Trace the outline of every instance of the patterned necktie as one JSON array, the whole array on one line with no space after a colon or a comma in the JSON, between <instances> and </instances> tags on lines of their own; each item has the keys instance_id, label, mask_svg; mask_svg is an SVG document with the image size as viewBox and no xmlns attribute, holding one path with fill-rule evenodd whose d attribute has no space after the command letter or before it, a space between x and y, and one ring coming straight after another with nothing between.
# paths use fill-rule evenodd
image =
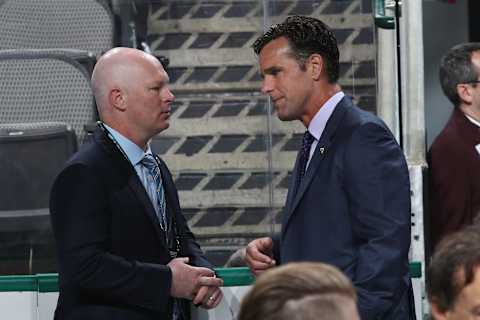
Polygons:
<instances>
[{"instance_id":1,"label":"patterned necktie","mask_svg":"<svg viewBox=\"0 0 480 320\"><path fill-rule=\"evenodd\" d=\"M157 163L152 154L147 154L142 158L141 162L148 170L153 180L155 187L154 192L149 192L153 198L152 201L157 203L156 210L158 209L157 216L160 222L162 228L166 233L167 227L166 210L166 206L165 195L162 180L161 173ZM173 298L172 305L172 320L180 320L184 319L181 305L182 303L180 300Z\"/></svg>"},{"instance_id":2,"label":"patterned necktie","mask_svg":"<svg viewBox=\"0 0 480 320\"><path fill-rule=\"evenodd\" d=\"M152 154L147 154L142 158L141 162L148 170L153 180L155 187L154 192L149 192L153 198L152 201L157 203L156 210L158 209L157 216L160 222L162 228L166 233L167 227L166 210L166 206L165 195L162 180L161 173L157 163ZM172 306L172 320L182 320L186 318L183 315L181 304L182 306L182 301L173 297Z\"/></svg>"},{"instance_id":3,"label":"patterned necktie","mask_svg":"<svg viewBox=\"0 0 480 320\"><path fill-rule=\"evenodd\" d=\"M310 150L311 146L315 139L313 135L312 136L308 130L304 133L302 141L302 146L299 152L300 152L299 161L299 167L300 169L297 181L297 186L299 186L305 174L310 153Z\"/></svg>"},{"instance_id":4,"label":"patterned necktie","mask_svg":"<svg viewBox=\"0 0 480 320\"><path fill-rule=\"evenodd\" d=\"M149 191L150 196L152 197L152 201L157 212L156 213L160 223L161 228L165 231L167 230L166 205L165 194L162 181L161 173L157 163L152 154L147 154L141 159L141 164L147 168L153 180L155 188L153 192Z\"/></svg>"}]
</instances>

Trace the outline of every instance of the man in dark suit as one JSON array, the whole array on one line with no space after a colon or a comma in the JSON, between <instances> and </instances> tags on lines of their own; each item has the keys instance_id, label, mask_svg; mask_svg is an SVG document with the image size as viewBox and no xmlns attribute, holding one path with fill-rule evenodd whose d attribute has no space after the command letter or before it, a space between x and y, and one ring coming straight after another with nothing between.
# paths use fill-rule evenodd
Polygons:
<instances>
[{"instance_id":1,"label":"man in dark suit","mask_svg":"<svg viewBox=\"0 0 480 320\"><path fill-rule=\"evenodd\" d=\"M429 217L431 249L447 234L457 231L467 225L472 224L475 218L480 211L480 43L465 43L454 47L447 52L441 61L439 76L442 88L445 94L454 106L453 112L446 126L435 140L428 153L428 162L430 170L430 213Z\"/></svg>"},{"instance_id":2,"label":"man in dark suit","mask_svg":"<svg viewBox=\"0 0 480 320\"><path fill-rule=\"evenodd\" d=\"M260 71L263 77L262 92L270 96L279 118L285 121L300 120L307 129L291 178L280 235L256 239L249 244L244 251L245 261L256 275L278 263L284 264L293 261L320 261L335 265L351 279L357 291L359 311L363 320L375 319L402 320L414 318L409 271L408 254L410 243L410 189L408 168L402 151L389 130L379 118L356 107L349 98L345 96L337 82L339 74L339 53L335 37L325 24L315 18L295 16L287 18L283 23L273 26L253 44L254 50L259 56Z\"/></svg>"},{"instance_id":3,"label":"man in dark suit","mask_svg":"<svg viewBox=\"0 0 480 320\"><path fill-rule=\"evenodd\" d=\"M217 278L188 227L179 205L178 195L170 173L163 161L151 153L149 142L152 137L169 127L170 107L175 98L168 88L168 77L160 62L154 57L136 49L114 48L100 58L93 72L92 85L101 119L90 144L84 146L66 165L55 181L51 194L50 206L53 229L57 247L59 271L59 298L54 319L189 319L187 299L206 308L214 308L222 300L221 279Z\"/></svg>"}]
</instances>

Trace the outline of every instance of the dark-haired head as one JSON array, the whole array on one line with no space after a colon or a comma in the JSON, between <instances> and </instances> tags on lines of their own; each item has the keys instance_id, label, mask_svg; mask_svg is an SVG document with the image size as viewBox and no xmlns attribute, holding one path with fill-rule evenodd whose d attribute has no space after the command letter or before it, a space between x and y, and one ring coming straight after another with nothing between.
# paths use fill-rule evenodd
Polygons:
<instances>
[{"instance_id":1,"label":"dark-haired head","mask_svg":"<svg viewBox=\"0 0 480 320\"><path fill-rule=\"evenodd\" d=\"M474 83L474 82L479 80L479 74L480 70L476 70L476 69L472 62L472 54L475 52L480 52L480 43L464 43L453 47L442 57L440 65L439 74L440 82L445 95L453 104L456 108L460 105L461 101L457 91L457 85L462 84Z\"/></svg>"},{"instance_id":2,"label":"dark-haired head","mask_svg":"<svg viewBox=\"0 0 480 320\"><path fill-rule=\"evenodd\" d=\"M299 63L302 68L304 68L305 63L309 56L315 53L321 55L325 62L328 79L329 83L336 83L339 77L339 52L336 39L329 27L321 21L315 18L304 16L290 16L284 22L271 26L267 32L261 36L254 42L253 47L254 51L258 55L266 44L275 39L283 36L287 39L292 50L292 53Z\"/></svg>"}]
</instances>

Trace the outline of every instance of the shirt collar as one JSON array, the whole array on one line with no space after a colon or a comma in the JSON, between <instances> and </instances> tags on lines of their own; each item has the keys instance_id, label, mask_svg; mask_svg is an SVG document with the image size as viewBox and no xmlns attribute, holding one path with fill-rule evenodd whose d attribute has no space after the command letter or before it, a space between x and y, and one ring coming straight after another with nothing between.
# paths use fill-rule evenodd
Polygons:
<instances>
[{"instance_id":1,"label":"shirt collar","mask_svg":"<svg viewBox=\"0 0 480 320\"><path fill-rule=\"evenodd\" d=\"M480 127L480 122L468 115L464 114L468 120L474 124L478 127Z\"/></svg>"},{"instance_id":2,"label":"shirt collar","mask_svg":"<svg viewBox=\"0 0 480 320\"><path fill-rule=\"evenodd\" d=\"M114 129L105 124L104 124L107 129L113 136L119 145L125 153L133 166L137 165L141 161L145 154L152 154L151 148L149 143L147 146L147 150L145 151L140 148L140 147L130 140Z\"/></svg>"},{"instance_id":3,"label":"shirt collar","mask_svg":"<svg viewBox=\"0 0 480 320\"><path fill-rule=\"evenodd\" d=\"M345 95L342 90L328 99L314 116L309 125L308 130L315 138L318 142L325 128L326 124L334 110L336 106Z\"/></svg>"}]
</instances>

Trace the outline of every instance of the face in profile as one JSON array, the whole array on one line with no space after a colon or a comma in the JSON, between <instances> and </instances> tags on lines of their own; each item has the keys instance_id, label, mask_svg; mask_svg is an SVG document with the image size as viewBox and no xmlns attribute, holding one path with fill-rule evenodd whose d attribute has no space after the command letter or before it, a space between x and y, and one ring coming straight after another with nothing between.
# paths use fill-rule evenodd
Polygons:
<instances>
[{"instance_id":1,"label":"face in profile","mask_svg":"<svg viewBox=\"0 0 480 320\"><path fill-rule=\"evenodd\" d=\"M432 301L432 312L436 320L480 320L480 268L476 268L473 282L463 288L459 293L451 310L441 311L439 310L434 301Z\"/></svg>"},{"instance_id":2,"label":"face in profile","mask_svg":"<svg viewBox=\"0 0 480 320\"><path fill-rule=\"evenodd\" d=\"M130 121L135 122L138 129L144 131L147 136L152 136L168 128L169 126L169 120L171 113L171 105L174 100L174 96L168 87L169 79L160 62L153 57L138 61L138 66L132 74L131 74L133 85L127 88L127 96L126 96Z\"/></svg>"},{"instance_id":3,"label":"face in profile","mask_svg":"<svg viewBox=\"0 0 480 320\"><path fill-rule=\"evenodd\" d=\"M286 121L293 120L300 120L304 114L310 97L313 86L313 82L307 71L302 69L299 63L294 57L287 39L284 36L271 41L263 47L259 55L259 61L261 73L263 78L262 87L262 93L270 96L276 110L279 119Z\"/></svg>"}]
</instances>

